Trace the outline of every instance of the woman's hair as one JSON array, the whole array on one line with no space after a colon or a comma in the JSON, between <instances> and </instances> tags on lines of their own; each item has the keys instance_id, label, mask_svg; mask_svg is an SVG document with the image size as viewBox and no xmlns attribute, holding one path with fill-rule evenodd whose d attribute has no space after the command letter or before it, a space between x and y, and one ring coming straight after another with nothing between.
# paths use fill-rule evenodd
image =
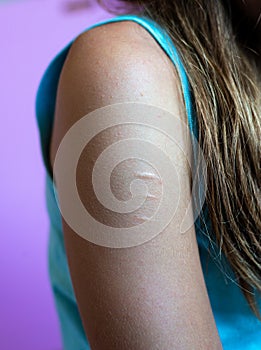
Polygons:
<instances>
[{"instance_id":1,"label":"woman's hair","mask_svg":"<svg viewBox=\"0 0 261 350\"><path fill-rule=\"evenodd\" d=\"M257 294L261 291L261 179L260 169L261 157L260 151L261 129L261 121L260 66L258 67L260 57L241 40L232 17L229 1L205 0L144 0L136 1L126 0L118 3L128 3L129 9L125 12L134 13L135 8L154 20L167 31L180 54L188 76L192 91L199 130L198 141L205 157L207 168L207 185L206 202L211 222L212 230L208 233L211 239L215 240L229 262L240 286L251 308L257 317L261 318L256 301Z\"/></svg>"}]
</instances>

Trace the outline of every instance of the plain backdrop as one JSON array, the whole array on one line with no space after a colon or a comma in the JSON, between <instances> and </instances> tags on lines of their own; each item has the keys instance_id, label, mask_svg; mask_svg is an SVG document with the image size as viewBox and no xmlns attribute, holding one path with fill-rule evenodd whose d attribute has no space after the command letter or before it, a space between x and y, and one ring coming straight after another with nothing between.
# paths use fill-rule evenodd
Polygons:
<instances>
[{"instance_id":1,"label":"plain backdrop","mask_svg":"<svg viewBox=\"0 0 261 350\"><path fill-rule=\"evenodd\" d=\"M49 282L47 263L48 218L46 212L44 196L44 170L40 152L40 147L35 115L35 96L40 79L49 62L67 43L91 24L111 16L97 6L95 1L82 0L0 0L0 116L1 120L0 135L0 158L1 162L0 195L0 350L61 350L61 344L58 321Z\"/></svg>"}]
</instances>

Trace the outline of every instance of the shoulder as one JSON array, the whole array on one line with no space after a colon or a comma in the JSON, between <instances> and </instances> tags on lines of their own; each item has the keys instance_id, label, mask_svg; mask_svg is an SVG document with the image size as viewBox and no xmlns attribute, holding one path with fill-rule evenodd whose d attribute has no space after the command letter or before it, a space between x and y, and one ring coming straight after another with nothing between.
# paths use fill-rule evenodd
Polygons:
<instances>
[{"instance_id":1,"label":"shoulder","mask_svg":"<svg viewBox=\"0 0 261 350\"><path fill-rule=\"evenodd\" d=\"M93 109L108 103L124 102L128 100L140 100L147 102L161 103L166 109L171 108L173 101L177 103L179 84L178 75L172 62L152 36L140 25L132 21L124 21L122 22L110 23L96 27L83 33L77 37L72 46L67 57L62 73L62 78L63 86L68 84L80 89L88 95L89 102L93 102ZM179 94L179 102L181 102L181 97ZM95 96L93 92L97 92Z\"/></svg>"},{"instance_id":2,"label":"shoulder","mask_svg":"<svg viewBox=\"0 0 261 350\"><path fill-rule=\"evenodd\" d=\"M172 64L152 36L147 30L137 23L130 21L123 21L104 24L86 31L77 37L72 46L69 55L69 59L74 59L84 57L87 53L89 57L94 58L94 61L86 60L84 61L86 69L90 65L94 70L97 66L106 68L112 65L120 66L122 68L131 68L134 63L138 63L143 64L143 69L148 70L147 65L152 63L157 66L154 68L168 69L172 68Z\"/></svg>"},{"instance_id":3,"label":"shoulder","mask_svg":"<svg viewBox=\"0 0 261 350\"><path fill-rule=\"evenodd\" d=\"M112 348L117 342L115 335L123 341L118 348L136 348L138 338L139 348L152 348L162 338L161 348L179 347L188 348L193 344L198 348L210 348L210 343L217 349L219 341L200 264L191 207L191 189L186 150L179 147L180 143L166 136L176 136L179 132L172 116L181 115L182 97L179 93L179 81L172 64L156 42L142 29L131 23L116 23L96 28L79 36L72 46L64 66L58 88L51 152L53 161L59 145L68 130L84 116L85 125L69 134L69 142L58 150L58 162L54 169L63 221L63 230L70 270L85 331L93 347L100 348ZM150 129L151 114L146 115L146 127L141 123L129 125L133 121L123 109L117 124L117 115L109 115L115 122L112 127L102 124L104 120L93 118L88 113L102 107L123 102L139 102L160 107L171 112L171 118L165 119L158 113L154 116L158 123ZM188 226L187 234L180 234L181 224L184 220ZM97 324L101 325L103 337L97 337ZM77 153L79 144L85 146L80 155ZM195 321L191 328L191 316ZM115 317L110 317L113 309ZM148 314L152 321L148 324Z\"/></svg>"},{"instance_id":4,"label":"shoulder","mask_svg":"<svg viewBox=\"0 0 261 350\"><path fill-rule=\"evenodd\" d=\"M181 117L186 123L186 115L178 75L172 62L152 36L140 25L131 21L123 21L99 26L85 32L78 36L72 45L68 54L62 70L57 91L55 120L53 134L52 160L62 138L72 125L85 115L99 108L118 103L133 102L143 103L159 107Z\"/></svg>"}]
</instances>

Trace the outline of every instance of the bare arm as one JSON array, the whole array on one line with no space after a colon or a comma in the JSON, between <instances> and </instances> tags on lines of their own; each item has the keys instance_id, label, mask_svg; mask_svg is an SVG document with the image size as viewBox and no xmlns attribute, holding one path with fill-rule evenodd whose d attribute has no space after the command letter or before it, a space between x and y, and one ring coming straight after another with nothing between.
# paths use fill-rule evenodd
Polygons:
<instances>
[{"instance_id":1,"label":"bare arm","mask_svg":"<svg viewBox=\"0 0 261 350\"><path fill-rule=\"evenodd\" d=\"M181 196L177 201L177 211L167 226L152 239L142 244L126 248L111 248L98 245L83 238L70 227L64 217L63 222L64 234L71 275L79 308L87 336L93 349L136 349L148 350L157 349L222 349L213 317L202 273L195 234L194 225L184 234L180 234L179 225L190 197L190 176L185 155L175 147L172 151L176 168L181 174L179 185ZM74 44L66 61L61 77L58 91L54 130L51 148L51 161L53 165L58 146L68 130L85 115L101 107L124 102L139 102L154 105L164 109L184 120L186 119L179 89L179 82L172 64L148 33L136 24L127 22L108 25L94 29L78 38ZM143 221L155 209L163 183L159 177L149 171L142 162L124 163L114 169L111 179L111 189L118 200L124 201L130 195L125 185L130 183L130 173L134 171L139 180L149 180L149 185L153 194L152 199L133 215L118 215L113 211L106 211L98 202L88 183L89 169L93 167L101 150L134 132L137 139L148 140L155 144L154 134L147 128L138 127L133 131L126 125L121 125L117 130L113 127L92 140L91 147L84 150L78 164L76 182L83 203L97 220L112 228L132 227ZM131 145L135 149L140 150L139 140ZM166 196L170 206L173 198L167 192ZM99 182L101 172L92 179ZM90 120L89 131L96 127ZM147 155L153 157L147 149ZM159 138L158 143L165 142Z\"/></svg>"}]
</instances>

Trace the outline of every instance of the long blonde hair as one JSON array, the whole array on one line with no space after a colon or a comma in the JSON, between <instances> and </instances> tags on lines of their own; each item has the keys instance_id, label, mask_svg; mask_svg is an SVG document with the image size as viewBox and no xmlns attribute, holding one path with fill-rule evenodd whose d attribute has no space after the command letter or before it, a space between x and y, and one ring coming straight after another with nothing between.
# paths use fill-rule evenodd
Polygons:
<instances>
[{"instance_id":1,"label":"long blonde hair","mask_svg":"<svg viewBox=\"0 0 261 350\"><path fill-rule=\"evenodd\" d=\"M256 301L256 293L261 293L261 182L260 165L261 117L260 71L258 54L247 50L238 36L233 25L228 3L224 1L210 0L142 0L138 1L124 0L131 8L125 12L134 13L136 9L154 20L167 31L180 54L187 72L193 95L199 130L198 140L206 160L207 166L207 188L206 201L212 228L209 238L214 239L232 267L238 282L253 312L260 320L260 315Z\"/></svg>"}]
</instances>

